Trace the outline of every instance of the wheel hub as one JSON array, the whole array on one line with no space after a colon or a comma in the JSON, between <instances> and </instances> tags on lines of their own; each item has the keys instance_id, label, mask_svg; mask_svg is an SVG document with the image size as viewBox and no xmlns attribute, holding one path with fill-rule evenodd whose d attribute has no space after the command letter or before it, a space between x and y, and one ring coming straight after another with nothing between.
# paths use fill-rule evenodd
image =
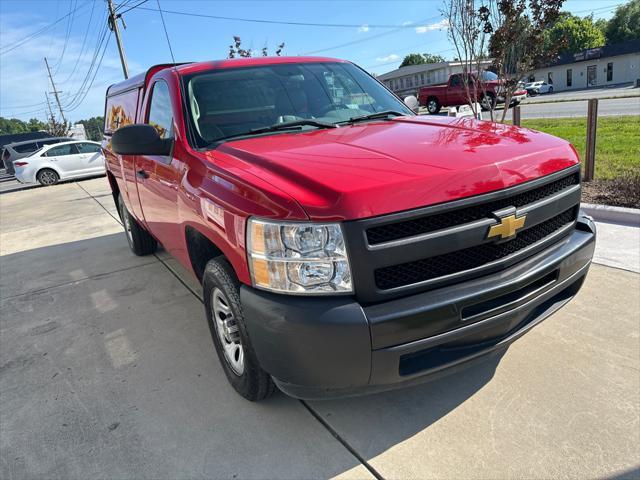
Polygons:
<instances>
[{"instance_id":1,"label":"wheel hub","mask_svg":"<svg viewBox=\"0 0 640 480\"><path fill-rule=\"evenodd\" d=\"M244 370L244 353L240 338L238 325L230 306L230 304L223 292L218 288L214 288L211 299L212 311L216 332L223 348L224 355L225 359L235 374L241 376Z\"/></svg>"}]
</instances>

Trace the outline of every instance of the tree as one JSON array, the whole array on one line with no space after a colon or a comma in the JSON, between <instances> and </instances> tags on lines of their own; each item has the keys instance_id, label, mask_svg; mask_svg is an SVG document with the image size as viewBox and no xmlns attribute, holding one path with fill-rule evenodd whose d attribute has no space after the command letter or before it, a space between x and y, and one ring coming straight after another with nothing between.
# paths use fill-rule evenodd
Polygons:
<instances>
[{"instance_id":1,"label":"tree","mask_svg":"<svg viewBox=\"0 0 640 480\"><path fill-rule=\"evenodd\" d=\"M442 13L445 17L448 25L447 30L448 36L455 48L462 70L463 86L467 102L471 107L475 116L479 114L476 101L487 93L481 72L482 61L486 55L489 39L493 29L489 19L489 9L482 0L445 0L444 7ZM474 74L478 81L469 81ZM493 120L493 108L490 116Z\"/></svg>"},{"instance_id":2,"label":"tree","mask_svg":"<svg viewBox=\"0 0 640 480\"><path fill-rule=\"evenodd\" d=\"M68 135L70 127L71 127L70 123L62 121L58 121L55 116L51 114L48 120L47 131L50 134L55 137L63 137Z\"/></svg>"},{"instance_id":3,"label":"tree","mask_svg":"<svg viewBox=\"0 0 640 480\"><path fill-rule=\"evenodd\" d=\"M400 66L400 68L407 66L424 64L427 63L425 59L422 54L416 53L411 53L407 55L406 55L403 60Z\"/></svg>"},{"instance_id":4,"label":"tree","mask_svg":"<svg viewBox=\"0 0 640 480\"><path fill-rule=\"evenodd\" d=\"M560 10L564 0L492 0L490 4L490 12L487 21L491 23L490 27L493 32L489 44L489 53L493 60L492 68L498 75L503 83L505 104L500 122L504 122L509 105L518 86L518 82L532 71L555 60L565 45L563 38L553 45L546 45L544 41L545 31L555 24L560 16Z\"/></svg>"},{"instance_id":5,"label":"tree","mask_svg":"<svg viewBox=\"0 0 640 480\"><path fill-rule=\"evenodd\" d=\"M76 122L84 125L85 130L87 137L87 139L95 141L101 141L103 136L104 117L100 116L101 117L92 117L87 120L80 120Z\"/></svg>"},{"instance_id":6,"label":"tree","mask_svg":"<svg viewBox=\"0 0 640 480\"><path fill-rule=\"evenodd\" d=\"M444 62L445 60L442 56L426 53L422 54L418 53L410 53L404 57L400 67L405 67L405 66L426 64Z\"/></svg>"},{"instance_id":7,"label":"tree","mask_svg":"<svg viewBox=\"0 0 640 480\"><path fill-rule=\"evenodd\" d=\"M599 47L605 45L605 36L600 26L593 22L593 16L583 17L578 17L565 12L554 25L550 29L545 32L545 48L549 48L560 41L564 47L557 53L576 53L586 49Z\"/></svg>"},{"instance_id":8,"label":"tree","mask_svg":"<svg viewBox=\"0 0 640 480\"><path fill-rule=\"evenodd\" d=\"M245 58L252 57L254 53L252 49L243 49L241 45L241 37L237 36L233 36L234 41L233 44L229 45L229 49L228 58L232 59L238 57ZM284 41L277 46L275 53L276 56L281 56L283 50L285 46ZM268 54L268 49L266 46L261 49L261 55L266 57Z\"/></svg>"},{"instance_id":9,"label":"tree","mask_svg":"<svg viewBox=\"0 0 640 480\"><path fill-rule=\"evenodd\" d=\"M628 3L617 8L615 13L608 23L606 30L606 39L608 44L611 44L640 38L640 0L631 0Z\"/></svg>"}]
</instances>

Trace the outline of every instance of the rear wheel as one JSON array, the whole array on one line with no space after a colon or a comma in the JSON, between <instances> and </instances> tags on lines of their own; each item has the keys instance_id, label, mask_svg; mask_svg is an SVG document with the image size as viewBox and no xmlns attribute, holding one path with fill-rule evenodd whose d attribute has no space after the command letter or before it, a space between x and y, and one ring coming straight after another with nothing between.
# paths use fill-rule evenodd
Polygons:
<instances>
[{"instance_id":1,"label":"rear wheel","mask_svg":"<svg viewBox=\"0 0 640 480\"><path fill-rule=\"evenodd\" d=\"M553 87L549 87L548 93L550 94L553 93Z\"/></svg>"},{"instance_id":2,"label":"rear wheel","mask_svg":"<svg viewBox=\"0 0 640 480\"><path fill-rule=\"evenodd\" d=\"M240 284L231 266L225 258L221 256L208 261L203 276L203 293L207 318L213 342L223 369L228 380L235 390L246 399L252 401L264 400L274 392L275 386L269 374L261 368L254 351L246 328L240 298Z\"/></svg>"},{"instance_id":3,"label":"rear wheel","mask_svg":"<svg viewBox=\"0 0 640 480\"><path fill-rule=\"evenodd\" d=\"M430 114L436 114L440 112L441 106L439 102L436 98L432 97L430 97L427 101L426 105L427 109Z\"/></svg>"},{"instance_id":4,"label":"rear wheel","mask_svg":"<svg viewBox=\"0 0 640 480\"><path fill-rule=\"evenodd\" d=\"M37 173L36 177L38 181L41 185L46 186L54 185L58 183L60 178L56 171L46 168L41 170Z\"/></svg>"},{"instance_id":5,"label":"rear wheel","mask_svg":"<svg viewBox=\"0 0 640 480\"><path fill-rule=\"evenodd\" d=\"M121 195L118 195L118 206L128 243L133 253L139 256L149 255L155 252L157 248L157 241L144 229L137 222L128 211L125 205Z\"/></svg>"}]
</instances>

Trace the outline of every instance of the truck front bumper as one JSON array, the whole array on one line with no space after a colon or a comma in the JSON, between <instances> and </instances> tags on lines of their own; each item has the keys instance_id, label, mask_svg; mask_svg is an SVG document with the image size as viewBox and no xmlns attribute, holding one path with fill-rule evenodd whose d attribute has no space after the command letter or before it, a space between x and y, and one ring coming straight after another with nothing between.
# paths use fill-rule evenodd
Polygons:
<instances>
[{"instance_id":1,"label":"truck front bumper","mask_svg":"<svg viewBox=\"0 0 640 480\"><path fill-rule=\"evenodd\" d=\"M271 374L279 388L291 396L305 399L342 397L392 389L429 380L505 350L511 343L567 303L579 290L585 278L594 252L596 232L594 223L589 217L581 216L572 234L545 250L503 271L455 285L373 305L361 305L351 297L297 297L268 293L245 286L241 288L241 299L251 340L262 367ZM409 341L405 340L412 329L422 332L427 324L434 325L429 336Z\"/></svg>"}]
</instances>

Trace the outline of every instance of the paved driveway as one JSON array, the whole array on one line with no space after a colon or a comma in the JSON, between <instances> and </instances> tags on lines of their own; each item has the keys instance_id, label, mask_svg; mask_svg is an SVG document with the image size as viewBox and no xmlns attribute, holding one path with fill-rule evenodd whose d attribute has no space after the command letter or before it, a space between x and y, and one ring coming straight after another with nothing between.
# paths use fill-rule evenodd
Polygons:
<instances>
[{"instance_id":1,"label":"paved driveway","mask_svg":"<svg viewBox=\"0 0 640 480\"><path fill-rule=\"evenodd\" d=\"M396 392L337 401L303 403L280 394L261 404L242 401L228 386L213 351L199 296L199 286L163 253L139 259L129 252L104 178L0 195L0 478L371 478L375 475L386 478L635 478L639 475L640 329L640 275L595 264L579 297L511 347L499 364L494 361L423 386Z\"/></svg>"}]
</instances>

